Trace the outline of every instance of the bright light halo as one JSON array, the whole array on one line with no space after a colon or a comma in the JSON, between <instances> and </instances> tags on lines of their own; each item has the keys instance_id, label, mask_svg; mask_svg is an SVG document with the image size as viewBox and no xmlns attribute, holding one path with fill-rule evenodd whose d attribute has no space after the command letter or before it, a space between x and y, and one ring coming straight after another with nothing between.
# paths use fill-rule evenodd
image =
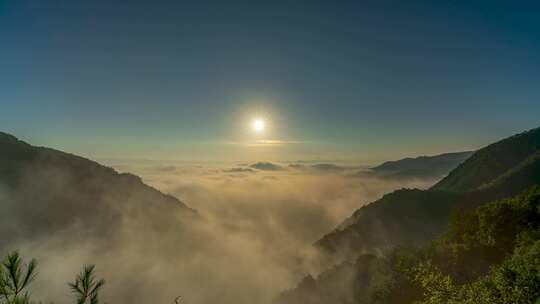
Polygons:
<instances>
[{"instance_id":1,"label":"bright light halo","mask_svg":"<svg viewBox=\"0 0 540 304\"><path fill-rule=\"evenodd\" d=\"M265 127L265 121L263 119L259 118L253 121L252 127L255 132L259 133L263 131L264 131Z\"/></svg>"}]
</instances>

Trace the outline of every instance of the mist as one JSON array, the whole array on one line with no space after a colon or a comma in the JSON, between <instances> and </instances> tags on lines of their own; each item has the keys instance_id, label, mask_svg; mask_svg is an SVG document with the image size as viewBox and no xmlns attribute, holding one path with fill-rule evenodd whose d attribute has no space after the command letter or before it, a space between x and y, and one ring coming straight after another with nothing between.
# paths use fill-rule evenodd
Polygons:
<instances>
[{"instance_id":1,"label":"mist","mask_svg":"<svg viewBox=\"0 0 540 304\"><path fill-rule=\"evenodd\" d=\"M429 180L385 180L368 175L357 175L361 168L339 164L296 164L263 162L255 164L186 164L127 161L111 165L119 171L132 173L141 177L142 181L162 192L174 196L193 210L172 204L152 203L158 191L133 191L141 181L129 174L121 175L125 182L112 185L103 180L93 179L83 182L83 192L70 170L47 167L28 167L19 186L14 189L0 186L2 240L0 244L3 251L19 249L26 258L38 258L39 275L32 289L32 297L44 302L67 303L71 300L67 284L84 264L96 264L97 274L107 281L102 297L106 302L169 303L177 296L183 296L185 303L206 304L219 302L227 304L270 303L282 291L292 287L308 274L315 276L327 266L321 264L320 254L311 244L337 226L356 209L394 189L405 187L426 188L434 182ZM92 193L96 188L107 189L97 199ZM132 193L126 197L119 193Z\"/></svg>"}]
</instances>

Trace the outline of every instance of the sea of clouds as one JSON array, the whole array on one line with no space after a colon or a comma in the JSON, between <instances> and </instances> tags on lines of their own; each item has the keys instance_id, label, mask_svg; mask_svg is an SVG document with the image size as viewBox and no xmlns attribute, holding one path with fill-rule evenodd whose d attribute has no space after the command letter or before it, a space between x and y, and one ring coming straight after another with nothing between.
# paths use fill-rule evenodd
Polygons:
<instances>
[{"instance_id":1,"label":"sea of clouds","mask_svg":"<svg viewBox=\"0 0 540 304\"><path fill-rule=\"evenodd\" d=\"M135 194L120 202L116 192L102 195L96 203L75 192L69 194L75 204L55 203L55 196L64 191L73 191L74 184L70 173L40 168L30 170L24 186L11 191L8 187L0 187L1 213L1 232L23 230L7 236L1 248L18 248L26 257L36 257L40 263L40 274L34 286L33 295L44 302L67 303L72 301L66 284L84 263L96 263L99 276L107 280L103 296L108 303L171 303L176 296L183 296L185 303L204 304L216 303L233 304L269 303L282 291L292 287L308 273L316 275L325 265L320 264L319 254L312 244L337 226L356 209L397 188L408 187L426 188L435 181L420 180L384 180L368 174L357 174L362 168L346 164L300 162L288 163L226 163L204 164L137 161L111 161L109 165L121 172L128 172L140 176L145 183L177 198L197 212L197 216L186 215L185 211L149 203L143 199L147 194ZM36 170L46 175L47 185L35 185L45 179L36 175ZM45 198L44 208L29 203L32 199L37 204Z\"/></svg>"}]
</instances>

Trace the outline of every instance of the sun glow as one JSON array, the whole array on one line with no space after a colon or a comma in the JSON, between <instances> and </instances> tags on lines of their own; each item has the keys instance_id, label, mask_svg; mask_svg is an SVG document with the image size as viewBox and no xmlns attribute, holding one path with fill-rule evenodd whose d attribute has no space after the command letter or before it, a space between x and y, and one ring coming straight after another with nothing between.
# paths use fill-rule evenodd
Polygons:
<instances>
[{"instance_id":1,"label":"sun glow","mask_svg":"<svg viewBox=\"0 0 540 304\"><path fill-rule=\"evenodd\" d=\"M265 121L263 119L259 118L257 119L255 119L252 124L252 127L255 132L259 133L263 131L264 131L265 127Z\"/></svg>"}]
</instances>

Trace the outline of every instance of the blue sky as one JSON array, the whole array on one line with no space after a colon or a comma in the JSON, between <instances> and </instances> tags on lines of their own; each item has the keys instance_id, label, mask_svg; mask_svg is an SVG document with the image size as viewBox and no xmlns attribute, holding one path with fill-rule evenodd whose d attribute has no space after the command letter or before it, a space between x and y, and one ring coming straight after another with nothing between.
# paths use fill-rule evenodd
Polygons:
<instances>
[{"instance_id":1,"label":"blue sky","mask_svg":"<svg viewBox=\"0 0 540 304\"><path fill-rule=\"evenodd\" d=\"M372 160L477 148L500 138L540 125L540 5L532 1L331 1L213 1L120 1L0 1L0 129L36 144L51 146L90 157L128 157L188 160L301 159L347 159ZM269 126L266 134L256 136L246 127L255 116L264 116ZM256 146L248 144L259 139L273 140L280 144Z\"/></svg>"}]
</instances>

